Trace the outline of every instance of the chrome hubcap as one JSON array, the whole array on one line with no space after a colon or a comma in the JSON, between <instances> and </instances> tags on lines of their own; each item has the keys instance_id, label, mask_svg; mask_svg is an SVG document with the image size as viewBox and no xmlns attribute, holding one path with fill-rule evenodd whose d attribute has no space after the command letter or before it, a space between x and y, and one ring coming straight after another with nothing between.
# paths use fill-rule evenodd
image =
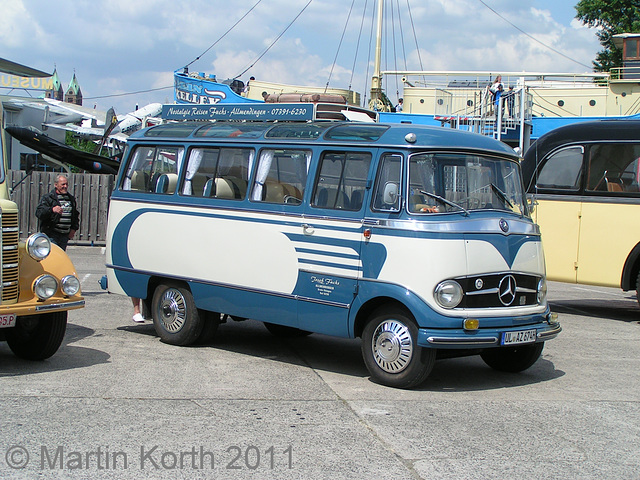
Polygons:
<instances>
[{"instance_id":1,"label":"chrome hubcap","mask_svg":"<svg viewBox=\"0 0 640 480\"><path fill-rule=\"evenodd\" d=\"M379 325L375 331L372 340L372 348L375 361L380 368L386 372L391 373L398 373L405 369L411 360L413 352L413 343L409 329L404 324L394 320L387 320Z\"/></svg>"},{"instance_id":2,"label":"chrome hubcap","mask_svg":"<svg viewBox=\"0 0 640 480\"><path fill-rule=\"evenodd\" d=\"M178 290L171 288L164 292L160 301L158 309L158 317L167 331L172 332L177 332L183 327L186 317L186 309L184 297Z\"/></svg>"}]
</instances>

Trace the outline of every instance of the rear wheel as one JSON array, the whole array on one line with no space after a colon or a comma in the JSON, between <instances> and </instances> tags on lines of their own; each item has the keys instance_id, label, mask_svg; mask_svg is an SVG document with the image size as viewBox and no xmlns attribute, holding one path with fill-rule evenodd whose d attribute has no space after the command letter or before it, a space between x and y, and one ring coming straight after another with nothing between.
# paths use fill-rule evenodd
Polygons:
<instances>
[{"instance_id":1,"label":"rear wheel","mask_svg":"<svg viewBox=\"0 0 640 480\"><path fill-rule=\"evenodd\" d=\"M67 319L67 311L61 312L54 312L38 315L25 316L17 318L15 327L6 330L6 340L10 348L16 356L24 359L33 360L42 360L51 357L59 348L63 340L66 331Z\"/></svg>"},{"instance_id":2,"label":"rear wheel","mask_svg":"<svg viewBox=\"0 0 640 480\"><path fill-rule=\"evenodd\" d=\"M385 308L376 311L363 330L362 341L362 353L364 361L374 381L388 386L400 388L410 388L421 384L430 373L435 363L436 355L436 350L417 346L418 327L408 313L402 310Z\"/></svg>"},{"instance_id":3,"label":"rear wheel","mask_svg":"<svg viewBox=\"0 0 640 480\"><path fill-rule=\"evenodd\" d=\"M205 323L196 306L191 293L184 285L176 283L160 284L156 289L153 296L151 311L156 332L163 342L175 345L189 345L194 343L202 333Z\"/></svg>"},{"instance_id":4,"label":"rear wheel","mask_svg":"<svg viewBox=\"0 0 640 480\"><path fill-rule=\"evenodd\" d=\"M637 278L636 285L636 295L638 303L640 304L640 273L639 273Z\"/></svg>"},{"instance_id":5,"label":"rear wheel","mask_svg":"<svg viewBox=\"0 0 640 480\"><path fill-rule=\"evenodd\" d=\"M527 369L533 365L540 357L544 347L544 342L532 344L509 347L494 348L484 351L480 354L482 359L487 365L496 370L516 373Z\"/></svg>"}]
</instances>

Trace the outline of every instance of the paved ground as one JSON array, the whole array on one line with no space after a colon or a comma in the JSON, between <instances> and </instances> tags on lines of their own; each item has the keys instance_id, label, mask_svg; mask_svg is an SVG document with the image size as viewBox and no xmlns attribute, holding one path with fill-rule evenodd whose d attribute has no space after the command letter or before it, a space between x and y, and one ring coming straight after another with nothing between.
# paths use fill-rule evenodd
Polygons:
<instances>
[{"instance_id":1,"label":"paved ground","mask_svg":"<svg viewBox=\"0 0 640 480\"><path fill-rule=\"evenodd\" d=\"M81 278L87 308L70 313L66 343L53 358L36 364L15 359L4 342L0 346L0 478L141 479L145 478L246 479L640 479L640 310L633 296L614 289L551 284L550 295L554 309L560 313L564 331L558 339L547 343L541 359L524 374L508 374L492 371L478 357L439 361L425 386L408 392L372 384L360 356L359 340L347 340L315 335L295 340L281 340L270 335L258 321L223 324L213 345L185 348L161 344L150 325L133 325L129 299L101 292L97 282L104 272L102 249L77 247L69 251Z\"/></svg>"}]
</instances>

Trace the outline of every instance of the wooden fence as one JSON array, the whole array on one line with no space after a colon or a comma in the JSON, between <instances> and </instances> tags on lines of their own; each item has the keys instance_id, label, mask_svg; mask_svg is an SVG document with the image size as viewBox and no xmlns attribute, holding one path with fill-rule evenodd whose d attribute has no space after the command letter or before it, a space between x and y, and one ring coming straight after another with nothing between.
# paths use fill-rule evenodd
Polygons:
<instances>
[{"instance_id":1,"label":"wooden fence","mask_svg":"<svg viewBox=\"0 0 640 480\"><path fill-rule=\"evenodd\" d=\"M105 245L109 199L114 185L114 177L110 175L82 173L67 175L69 183L69 192L75 196L80 214L80 229L68 245ZM19 210L19 218L20 238L24 239L33 233L38 231L38 220L35 216L35 211L40 199L43 194L52 190L57 173L38 172L34 171L12 191L11 199L17 203ZM25 175L24 171L9 170L7 177L9 187L18 183Z\"/></svg>"}]
</instances>

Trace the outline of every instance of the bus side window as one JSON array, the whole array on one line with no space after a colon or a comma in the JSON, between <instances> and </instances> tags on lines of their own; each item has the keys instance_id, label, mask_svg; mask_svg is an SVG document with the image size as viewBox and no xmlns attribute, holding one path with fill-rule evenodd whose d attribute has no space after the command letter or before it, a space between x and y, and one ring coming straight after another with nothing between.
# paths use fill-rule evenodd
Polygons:
<instances>
[{"instance_id":1,"label":"bus side window","mask_svg":"<svg viewBox=\"0 0 640 480\"><path fill-rule=\"evenodd\" d=\"M582 177L582 169L584 150L584 146L574 146L560 150L549 157L537 174L536 187L543 189L552 189L579 190Z\"/></svg>"},{"instance_id":2,"label":"bus side window","mask_svg":"<svg viewBox=\"0 0 640 480\"><path fill-rule=\"evenodd\" d=\"M245 148L228 148L206 147L192 149L189 154L184 181L181 190L181 195L212 197L224 199L243 200L246 196L249 166L253 159L254 153L253 149Z\"/></svg>"},{"instance_id":3,"label":"bus side window","mask_svg":"<svg viewBox=\"0 0 640 480\"><path fill-rule=\"evenodd\" d=\"M382 159L379 166L376 179L376 185L374 191L372 210L387 211L400 211L402 169L402 158L400 155L386 154Z\"/></svg>"},{"instance_id":4,"label":"bus side window","mask_svg":"<svg viewBox=\"0 0 640 480\"><path fill-rule=\"evenodd\" d=\"M587 189L591 191L605 191L611 193L638 192L638 165L637 160L640 153L640 145L625 143L611 144L593 144L589 150L589 163Z\"/></svg>"},{"instance_id":5,"label":"bus side window","mask_svg":"<svg viewBox=\"0 0 640 480\"><path fill-rule=\"evenodd\" d=\"M140 146L135 149L130 157L130 162L123 181L122 189L128 191L166 193L170 194L176 190L178 167L182 160L184 149L180 147L146 146Z\"/></svg>"},{"instance_id":6,"label":"bus side window","mask_svg":"<svg viewBox=\"0 0 640 480\"><path fill-rule=\"evenodd\" d=\"M300 205L303 199L307 176L312 154L310 150L284 149L263 149L260 153L251 197L252 201L261 202Z\"/></svg>"},{"instance_id":7,"label":"bus side window","mask_svg":"<svg viewBox=\"0 0 640 480\"><path fill-rule=\"evenodd\" d=\"M324 152L321 160L318 177L315 185L312 206L318 208L339 209L353 211L358 211L362 208L371 159L371 154L359 152Z\"/></svg>"}]
</instances>

